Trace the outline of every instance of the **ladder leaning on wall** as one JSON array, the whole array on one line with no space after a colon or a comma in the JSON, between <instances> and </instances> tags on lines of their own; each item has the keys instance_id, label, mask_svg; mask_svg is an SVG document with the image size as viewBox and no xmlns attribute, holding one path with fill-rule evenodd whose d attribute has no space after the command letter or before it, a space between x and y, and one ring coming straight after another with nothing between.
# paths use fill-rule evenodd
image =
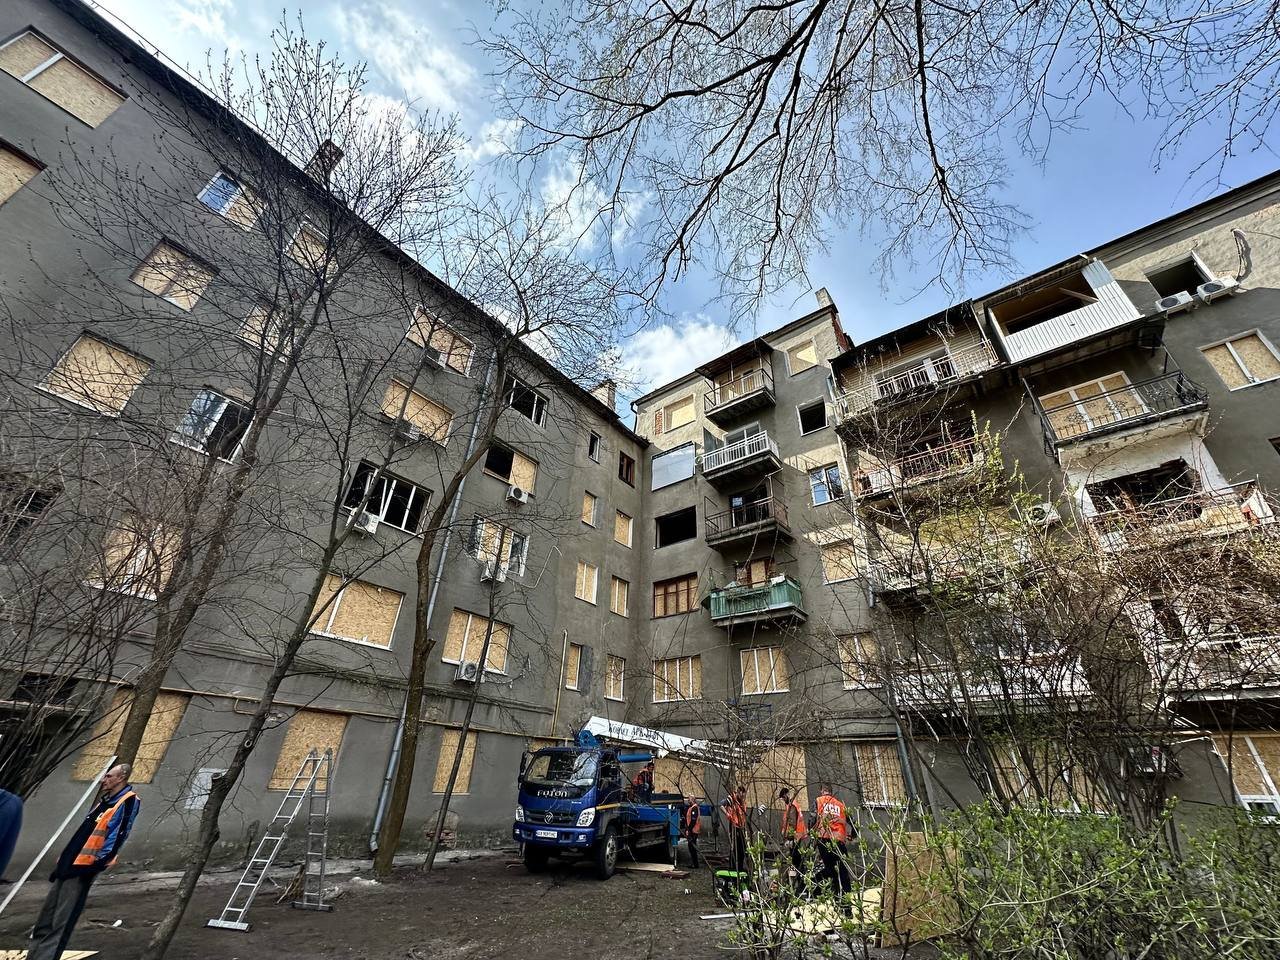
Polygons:
<instances>
[{"instance_id":1,"label":"ladder leaning on wall","mask_svg":"<svg viewBox=\"0 0 1280 960\"><path fill-rule=\"evenodd\" d=\"M206 921L208 927L245 931L249 929L247 915L252 903L287 837L289 828L306 802L306 850L303 865L302 896L291 905L301 909L329 911L333 906L324 902L324 880L327 852L329 797L332 769L332 750L326 749L322 756L313 748L302 763L268 828L264 833L220 916Z\"/></svg>"}]
</instances>

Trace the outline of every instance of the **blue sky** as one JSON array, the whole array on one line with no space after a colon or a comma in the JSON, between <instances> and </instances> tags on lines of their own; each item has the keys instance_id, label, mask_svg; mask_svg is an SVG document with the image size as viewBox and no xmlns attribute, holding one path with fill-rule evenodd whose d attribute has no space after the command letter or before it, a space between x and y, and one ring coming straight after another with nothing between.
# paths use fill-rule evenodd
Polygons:
<instances>
[{"instance_id":1,"label":"blue sky","mask_svg":"<svg viewBox=\"0 0 1280 960\"><path fill-rule=\"evenodd\" d=\"M1174 212L1226 187L1238 185L1280 167L1276 152L1259 149L1230 158L1221 171L1221 185L1194 169L1217 149L1216 125L1208 119L1175 157L1157 158L1153 152L1161 124L1127 116L1109 100L1088 104L1074 133L1057 136L1046 162L1036 165L1011 149L1012 174L1007 195L1029 218L1030 229L1013 244L1021 273L1029 272ZM295 0L287 9L302 11L311 37L324 39L349 60L367 60L375 92L458 114L479 163L497 150L502 134L489 94L494 82L481 52L468 44L472 26L493 21L484 0ZM629 342L623 359L644 373L648 386L663 383L757 332L779 326L815 306L812 289L791 289L759 313L754 330L727 331L720 312L708 304L715 292L714 278L697 272L669 291L667 305L675 320L643 330ZM262 51L282 8L248 0L95 0L179 65L203 66L206 50ZM900 289L885 290L872 268L876 240L852 230L829 238L830 253L810 264L811 284L828 289L840 310L843 325L856 342L932 313L957 297L935 288L917 296L908 276ZM972 278L965 293L978 294L1010 278L995 274ZM552 195L559 188L554 173L542 185Z\"/></svg>"}]
</instances>

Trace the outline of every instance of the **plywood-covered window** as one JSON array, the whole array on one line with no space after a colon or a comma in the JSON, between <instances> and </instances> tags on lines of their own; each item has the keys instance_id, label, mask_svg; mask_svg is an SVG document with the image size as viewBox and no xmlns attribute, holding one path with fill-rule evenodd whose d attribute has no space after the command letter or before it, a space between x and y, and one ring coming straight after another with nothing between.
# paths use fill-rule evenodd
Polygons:
<instances>
[{"instance_id":1,"label":"plywood-covered window","mask_svg":"<svg viewBox=\"0 0 1280 960\"><path fill-rule=\"evenodd\" d=\"M313 749L320 758L328 750L332 751L332 759L336 761L349 719L348 715L316 710L297 710L285 723L285 737L268 785L270 790L287 790L292 786L308 755ZM327 787L323 778L318 776L315 783L319 787ZM307 779L300 782L299 787L308 782L310 775L309 769Z\"/></svg>"},{"instance_id":2,"label":"plywood-covered window","mask_svg":"<svg viewBox=\"0 0 1280 960\"><path fill-rule=\"evenodd\" d=\"M851 540L823 545L820 550L820 556L825 583L837 583L855 578L858 574L858 559L856 546Z\"/></svg>"},{"instance_id":3,"label":"plywood-covered window","mask_svg":"<svg viewBox=\"0 0 1280 960\"><path fill-rule=\"evenodd\" d=\"M854 758L864 805L884 807L905 805L906 793L896 742L891 741L853 743Z\"/></svg>"},{"instance_id":4,"label":"plywood-covered window","mask_svg":"<svg viewBox=\"0 0 1280 960\"><path fill-rule=\"evenodd\" d=\"M653 619L692 612L697 607L698 580L696 572L657 582L653 586Z\"/></svg>"},{"instance_id":5,"label":"plywood-covered window","mask_svg":"<svg viewBox=\"0 0 1280 960\"><path fill-rule=\"evenodd\" d=\"M615 542L627 547L632 547L633 529L633 518L627 514L621 511L617 511L615 516L614 537Z\"/></svg>"},{"instance_id":6,"label":"plywood-covered window","mask_svg":"<svg viewBox=\"0 0 1280 960\"><path fill-rule=\"evenodd\" d=\"M691 394L674 401L655 411L655 420L654 433L658 434L674 430L692 423L696 417L696 396Z\"/></svg>"},{"instance_id":7,"label":"plywood-covered window","mask_svg":"<svg viewBox=\"0 0 1280 960\"><path fill-rule=\"evenodd\" d=\"M312 632L319 635L382 647L389 647L404 595L394 590L359 580L350 581L343 585L343 578L329 573L321 591L313 615Z\"/></svg>"},{"instance_id":8,"label":"plywood-covered window","mask_svg":"<svg viewBox=\"0 0 1280 960\"><path fill-rule=\"evenodd\" d=\"M762 804L769 808L777 806L779 791L786 786L791 792L792 798L805 809L808 805L806 757L803 746L778 744L770 748L748 769L745 784L748 788L747 805L752 808Z\"/></svg>"},{"instance_id":9,"label":"plywood-covered window","mask_svg":"<svg viewBox=\"0 0 1280 960\"><path fill-rule=\"evenodd\" d=\"M166 585L172 575L181 545L181 534L175 529L130 511L124 513L108 531L104 539L101 556L97 558L90 579L90 583L110 590L154 599Z\"/></svg>"},{"instance_id":10,"label":"plywood-covered window","mask_svg":"<svg viewBox=\"0 0 1280 960\"><path fill-rule=\"evenodd\" d=\"M493 621L490 630L490 620L483 616L455 608L452 612L442 653L442 661L454 664L478 661L488 632L489 646L484 669L497 672L505 672L507 663L512 629L510 625L499 621Z\"/></svg>"},{"instance_id":11,"label":"plywood-covered window","mask_svg":"<svg viewBox=\"0 0 1280 960\"><path fill-rule=\"evenodd\" d=\"M331 275L337 266L330 257L329 245L323 232L309 224L303 224L295 233L287 250L288 256L297 264L309 270Z\"/></svg>"},{"instance_id":12,"label":"plywood-covered window","mask_svg":"<svg viewBox=\"0 0 1280 960\"><path fill-rule=\"evenodd\" d=\"M598 505L598 498L593 494L587 491L584 491L582 504L581 517L582 522L592 526L596 525Z\"/></svg>"},{"instance_id":13,"label":"plywood-covered window","mask_svg":"<svg viewBox=\"0 0 1280 960\"><path fill-rule=\"evenodd\" d=\"M1073 759L1060 742L1040 740L1016 744L996 745L992 752L994 773L1005 795L1015 802L1031 804L1046 802L1054 809L1065 811L1096 810L1105 809L1106 804L1101 793L1082 766Z\"/></svg>"},{"instance_id":14,"label":"plywood-covered window","mask_svg":"<svg viewBox=\"0 0 1280 960\"><path fill-rule=\"evenodd\" d=\"M97 127L122 104L125 97L92 72L67 56L42 37L28 30L0 47L0 68L42 95L89 126Z\"/></svg>"},{"instance_id":15,"label":"plywood-covered window","mask_svg":"<svg viewBox=\"0 0 1280 960\"><path fill-rule=\"evenodd\" d=\"M700 654L688 657L661 659L654 660L654 702L669 702L685 700L700 699L702 695L702 675Z\"/></svg>"},{"instance_id":16,"label":"plywood-covered window","mask_svg":"<svg viewBox=\"0 0 1280 960\"><path fill-rule=\"evenodd\" d=\"M624 698L626 663L625 658L609 655L607 659L607 664L605 680L605 699L620 701Z\"/></svg>"},{"instance_id":17,"label":"plywood-covered window","mask_svg":"<svg viewBox=\"0 0 1280 960\"><path fill-rule=\"evenodd\" d=\"M583 646L575 643L569 643L567 650L564 684L565 688L571 690L581 690L581 680L583 652Z\"/></svg>"},{"instance_id":18,"label":"plywood-covered window","mask_svg":"<svg viewBox=\"0 0 1280 960\"><path fill-rule=\"evenodd\" d=\"M1065 439L1082 435L1109 425L1123 422L1146 413L1148 408L1140 393L1130 385L1128 378L1122 371L1043 396L1039 400L1058 438Z\"/></svg>"},{"instance_id":19,"label":"plywood-covered window","mask_svg":"<svg viewBox=\"0 0 1280 960\"><path fill-rule=\"evenodd\" d=\"M1240 803L1248 809L1269 816L1280 816L1280 733L1237 733L1230 736L1218 735L1213 738L1215 750L1230 773L1235 793Z\"/></svg>"},{"instance_id":20,"label":"plywood-covered window","mask_svg":"<svg viewBox=\"0 0 1280 960\"><path fill-rule=\"evenodd\" d=\"M611 590L610 609L614 613L625 617L629 616L629 582L613 575L611 579Z\"/></svg>"},{"instance_id":21,"label":"plywood-covered window","mask_svg":"<svg viewBox=\"0 0 1280 960\"><path fill-rule=\"evenodd\" d=\"M42 169L37 163L0 140L0 204L10 198L35 177Z\"/></svg>"},{"instance_id":22,"label":"plywood-covered window","mask_svg":"<svg viewBox=\"0 0 1280 960\"><path fill-rule=\"evenodd\" d=\"M415 312L407 336L409 341L432 351L443 365L456 372L465 375L469 372L474 353L474 345L446 324L438 317L420 306Z\"/></svg>"},{"instance_id":23,"label":"plywood-covered window","mask_svg":"<svg viewBox=\"0 0 1280 960\"><path fill-rule=\"evenodd\" d=\"M290 330L286 329L287 322L283 316L273 311L269 305L259 304L253 307L244 319L237 333L239 339L272 355L280 357L286 356L292 351L293 343Z\"/></svg>"},{"instance_id":24,"label":"plywood-covered window","mask_svg":"<svg viewBox=\"0 0 1280 960\"><path fill-rule=\"evenodd\" d=\"M403 419L420 431L424 437L439 444L446 443L451 430L453 415L452 411L396 379L392 379L388 385L381 406L382 413L393 419Z\"/></svg>"},{"instance_id":25,"label":"plywood-covered window","mask_svg":"<svg viewBox=\"0 0 1280 960\"><path fill-rule=\"evenodd\" d=\"M491 444L486 456L484 466L485 472L511 485L532 494L535 487L538 473L538 464L520 452L497 442Z\"/></svg>"},{"instance_id":26,"label":"plywood-covered window","mask_svg":"<svg viewBox=\"0 0 1280 960\"><path fill-rule=\"evenodd\" d=\"M142 741L133 765L130 781L135 784L151 783L181 722L190 699L188 694L162 691L158 694L144 730ZM127 716L130 698L130 691L122 689L116 692L110 704L94 726L90 740L75 759L72 776L74 780L87 781L99 776L106 761L116 752Z\"/></svg>"},{"instance_id":27,"label":"plywood-covered window","mask_svg":"<svg viewBox=\"0 0 1280 960\"><path fill-rule=\"evenodd\" d=\"M212 281L214 274L212 268L193 257L173 244L162 240L149 253L131 275L133 282L182 309L188 311L192 309Z\"/></svg>"},{"instance_id":28,"label":"plywood-covered window","mask_svg":"<svg viewBox=\"0 0 1280 960\"><path fill-rule=\"evenodd\" d=\"M476 516L473 520L467 549L482 564L494 563L502 565L510 576L520 576L525 572L529 542L527 536L492 519Z\"/></svg>"},{"instance_id":29,"label":"plywood-covered window","mask_svg":"<svg viewBox=\"0 0 1280 960\"><path fill-rule=\"evenodd\" d=\"M432 788L434 793L444 793L448 786L450 774L461 749L461 760L453 788L453 794L465 794L469 793L477 746L477 732L469 731L464 742L460 730L447 729L442 732L440 749L437 759Z\"/></svg>"},{"instance_id":30,"label":"plywood-covered window","mask_svg":"<svg viewBox=\"0 0 1280 960\"><path fill-rule=\"evenodd\" d=\"M859 689L864 687L881 685L878 658L878 648L872 633L853 634L837 637L844 689Z\"/></svg>"},{"instance_id":31,"label":"plywood-covered window","mask_svg":"<svg viewBox=\"0 0 1280 960\"><path fill-rule=\"evenodd\" d=\"M706 763L673 755L669 755L655 760L654 781L655 793L681 794L687 798L704 798L708 796L705 785L706 771Z\"/></svg>"},{"instance_id":32,"label":"plywood-covered window","mask_svg":"<svg viewBox=\"0 0 1280 960\"><path fill-rule=\"evenodd\" d=\"M1259 383L1280 378L1280 354L1267 338L1257 330L1241 334L1219 343L1201 348L1203 354L1227 387L1233 390Z\"/></svg>"},{"instance_id":33,"label":"plywood-covered window","mask_svg":"<svg viewBox=\"0 0 1280 960\"><path fill-rule=\"evenodd\" d=\"M786 352L789 373L793 375L807 370L817 365L818 360L815 340L808 340L788 348Z\"/></svg>"},{"instance_id":34,"label":"plywood-covered window","mask_svg":"<svg viewBox=\"0 0 1280 960\"><path fill-rule=\"evenodd\" d=\"M575 585L575 597L592 604L596 604L598 573L598 567L585 561L578 561Z\"/></svg>"},{"instance_id":35,"label":"plywood-covered window","mask_svg":"<svg viewBox=\"0 0 1280 960\"><path fill-rule=\"evenodd\" d=\"M740 666L742 677L742 695L750 695L785 692L789 689L788 685L789 679L783 648L774 646L750 648L740 651Z\"/></svg>"},{"instance_id":36,"label":"plywood-covered window","mask_svg":"<svg viewBox=\"0 0 1280 960\"><path fill-rule=\"evenodd\" d=\"M113 415L120 413L152 367L149 362L126 351L87 334L82 334L60 359L41 385L43 389L58 396L101 413Z\"/></svg>"}]
</instances>

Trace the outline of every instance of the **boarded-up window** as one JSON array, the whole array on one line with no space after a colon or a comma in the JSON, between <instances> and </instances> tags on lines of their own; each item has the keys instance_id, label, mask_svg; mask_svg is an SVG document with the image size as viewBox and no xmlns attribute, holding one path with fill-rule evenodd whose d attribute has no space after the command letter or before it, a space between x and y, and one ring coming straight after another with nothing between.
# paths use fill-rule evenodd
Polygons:
<instances>
[{"instance_id":1,"label":"boarded-up window","mask_svg":"<svg viewBox=\"0 0 1280 960\"><path fill-rule=\"evenodd\" d=\"M742 695L748 695L779 692L786 692L788 688L788 674L784 653L781 647L757 647L740 651L740 664L742 676Z\"/></svg>"},{"instance_id":2,"label":"boarded-up window","mask_svg":"<svg viewBox=\"0 0 1280 960\"><path fill-rule=\"evenodd\" d=\"M160 241L131 275L131 279L140 286L186 311L192 309L213 279L214 274L212 269L167 241Z\"/></svg>"},{"instance_id":3,"label":"boarded-up window","mask_svg":"<svg viewBox=\"0 0 1280 960\"><path fill-rule=\"evenodd\" d=\"M696 573L657 582L653 586L653 617L658 618L691 612L696 608L697 602L698 582Z\"/></svg>"},{"instance_id":4,"label":"boarded-up window","mask_svg":"<svg viewBox=\"0 0 1280 960\"><path fill-rule=\"evenodd\" d=\"M596 601L598 572L597 567L584 561L578 561L575 585L575 597L595 605Z\"/></svg>"},{"instance_id":5,"label":"boarded-up window","mask_svg":"<svg viewBox=\"0 0 1280 960\"><path fill-rule=\"evenodd\" d=\"M66 399L105 414L116 414L121 412L150 369L150 362L84 333L58 362L42 384L44 389Z\"/></svg>"},{"instance_id":6,"label":"boarded-up window","mask_svg":"<svg viewBox=\"0 0 1280 960\"><path fill-rule=\"evenodd\" d=\"M804 808L808 806L806 757L803 746L793 745L775 745L766 751L746 772L745 784L748 789L747 804L749 808L763 804L767 807L776 807L779 791L784 787L789 788L793 799Z\"/></svg>"},{"instance_id":7,"label":"boarded-up window","mask_svg":"<svg viewBox=\"0 0 1280 960\"><path fill-rule=\"evenodd\" d=\"M906 803L906 793L896 743L892 741L882 742L865 742L853 744L854 756L863 803L868 806L898 806Z\"/></svg>"},{"instance_id":8,"label":"boarded-up window","mask_svg":"<svg viewBox=\"0 0 1280 960\"><path fill-rule=\"evenodd\" d=\"M1230 339L1220 344L1202 348L1202 353L1230 390L1280 377L1280 356L1269 341L1258 332L1254 331Z\"/></svg>"},{"instance_id":9,"label":"boarded-up window","mask_svg":"<svg viewBox=\"0 0 1280 960\"><path fill-rule=\"evenodd\" d=\"M471 342L453 330L437 317L422 308L418 308L411 323L407 336L411 342L424 347L429 346L439 354L442 363L456 372L464 374L468 373L474 351L474 347Z\"/></svg>"},{"instance_id":10,"label":"boarded-up window","mask_svg":"<svg viewBox=\"0 0 1280 960\"><path fill-rule=\"evenodd\" d=\"M878 658L878 650L874 637L868 633L838 637L838 642L843 682L846 689L858 688L881 685Z\"/></svg>"},{"instance_id":11,"label":"boarded-up window","mask_svg":"<svg viewBox=\"0 0 1280 960\"><path fill-rule=\"evenodd\" d=\"M1065 439L1113 424L1124 422L1147 413L1147 406L1138 390L1130 385L1126 376L1119 372L1102 378L1059 391L1041 398L1040 402L1058 438Z\"/></svg>"},{"instance_id":12,"label":"boarded-up window","mask_svg":"<svg viewBox=\"0 0 1280 960\"><path fill-rule=\"evenodd\" d=\"M220 171L215 175L198 196L199 200L210 209L246 230L254 225L262 209L262 202L251 189L226 172Z\"/></svg>"},{"instance_id":13,"label":"boarded-up window","mask_svg":"<svg viewBox=\"0 0 1280 960\"><path fill-rule=\"evenodd\" d=\"M850 541L824 545L820 552L824 583L834 583L852 579L858 575L857 546Z\"/></svg>"},{"instance_id":14,"label":"boarded-up window","mask_svg":"<svg viewBox=\"0 0 1280 960\"><path fill-rule=\"evenodd\" d=\"M788 359L788 366L790 374L796 374L816 366L818 362L815 341L809 340L791 347L786 351Z\"/></svg>"},{"instance_id":15,"label":"boarded-up window","mask_svg":"<svg viewBox=\"0 0 1280 960\"><path fill-rule=\"evenodd\" d=\"M69 58L42 38L27 31L0 47L0 68L32 88L91 127L99 126L123 101L124 97L88 70Z\"/></svg>"},{"instance_id":16,"label":"boarded-up window","mask_svg":"<svg viewBox=\"0 0 1280 960\"><path fill-rule=\"evenodd\" d=\"M350 581L343 587L341 577L329 574L317 600L312 633L383 647L389 647L403 597L400 592L358 580Z\"/></svg>"},{"instance_id":17,"label":"boarded-up window","mask_svg":"<svg viewBox=\"0 0 1280 960\"><path fill-rule=\"evenodd\" d=\"M13 195L40 172L40 167L25 156L0 142L0 204Z\"/></svg>"},{"instance_id":18,"label":"boarded-up window","mask_svg":"<svg viewBox=\"0 0 1280 960\"><path fill-rule=\"evenodd\" d=\"M483 564L501 563L510 575L519 576L524 573L529 543L527 536L493 520L477 516L473 520L467 549Z\"/></svg>"},{"instance_id":19,"label":"boarded-up window","mask_svg":"<svg viewBox=\"0 0 1280 960\"><path fill-rule=\"evenodd\" d=\"M398 380L392 379L388 385L381 407L382 412L393 419L403 419L419 429L425 437L441 445L447 441L451 428L453 412Z\"/></svg>"},{"instance_id":20,"label":"boarded-up window","mask_svg":"<svg viewBox=\"0 0 1280 960\"><path fill-rule=\"evenodd\" d=\"M618 700L624 700L625 672L625 666L626 662L624 658L611 655L607 659L607 665L605 683L605 699Z\"/></svg>"},{"instance_id":21,"label":"boarded-up window","mask_svg":"<svg viewBox=\"0 0 1280 960\"><path fill-rule=\"evenodd\" d=\"M336 265L329 257L328 244L322 232L309 225L303 225L296 233L287 251L290 258L301 266L316 272L323 270L328 274L332 274Z\"/></svg>"},{"instance_id":22,"label":"boarded-up window","mask_svg":"<svg viewBox=\"0 0 1280 960\"><path fill-rule=\"evenodd\" d=\"M181 537L178 531L159 522L149 520L133 512L125 512L104 537L101 557L97 557L89 581L110 590L154 598L165 586L171 577L181 544Z\"/></svg>"},{"instance_id":23,"label":"boarded-up window","mask_svg":"<svg viewBox=\"0 0 1280 960\"><path fill-rule=\"evenodd\" d=\"M627 547L632 547L633 527L633 518L621 511L616 511L615 521L614 536L615 541Z\"/></svg>"},{"instance_id":24,"label":"boarded-up window","mask_svg":"<svg viewBox=\"0 0 1280 960\"><path fill-rule=\"evenodd\" d=\"M654 702L667 702L694 699L700 699L702 694L701 678L701 662L699 654L689 657L654 660Z\"/></svg>"},{"instance_id":25,"label":"boarded-up window","mask_svg":"<svg viewBox=\"0 0 1280 960\"><path fill-rule=\"evenodd\" d=\"M655 428L658 433L674 430L693 422L695 418L695 395L690 395L671 403L655 413Z\"/></svg>"},{"instance_id":26,"label":"boarded-up window","mask_svg":"<svg viewBox=\"0 0 1280 960\"><path fill-rule=\"evenodd\" d=\"M654 773L655 793L677 793L689 798L706 798L705 779L706 765L701 762L671 755L656 759Z\"/></svg>"},{"instance_id":27,"label":"boarded-up window","mask_svg":"<svg viewBox=\"0 0 1280 960\"><path fill-rule=\"evenodd\" d=\"M995 775L1005 795L1015 802L1032 804L1046 802L1054 809L1068 811L1105 809L1106 805L1102 795L1081 765L1073 760L1062 744L1052 741L1031 741L1026 743L997 745L992 756Z\"/></svg>"},{"instance_id":28,"label":"boarded-up window","mask_svg":"<svg viewBox=\"0 0 1280 960\"><path fill-rule=\"evenodd\" d=\"M259 304L252 308L237 332L237 336L242 340L268 353L285 355L292 350L292 338L287 336L286 321L265 304Z\"/></svg>"},{"instance_id":29,"label":"boarded-up window","mask_svg":"<svg viewBox=\"0 0 1280 960\"><path fill-rule=\"evenodd\" d=\"M510 480L511 484L527 491L532 491L535 487L538 468L536 462L526 457L518 451L513 451L513 459Z\"/></svg>"},{"instance_id":30,"label":"boarded-up window","mask_svg":"<svg viewBox=\"0 0 1280 960\"><path fill-rule=\"evenodd\" d=\"M1280 814L1280 734L1268 733L1237 734L1229 736L1218 735L1213 738L1215 750L1230 772L1235 792L1241 803L1248 808L1272 815Z\"/></svg>"},{"instance_id":31,"label":"boarded-up window","mask_svg":"<svg viewBox=\"0 0 1280 960\"><path fill-rule=\"evenodd\" d=\"M160 692L148 718L130 778L131 783L151 783L180 724L190 699L189 694ZM109 707L94 726L91 741L80 751L73 768L73 779L84 781L91 780L100 774L103 766L116 751L128 713L129 691L121 689L116 692Z\"/></svg>"},{"instance_id":32,"label":"boarded-up window","mask_svg":"<svg viewBox=\"0 0 1280 960\"><path fill-rule=\"evenodd\" d=\"M332 759L336 761L349 717L343 714L312 710L298 710L286 722L285 737L267 789L285 790L291 787L310 751L315 750L318 756L322 757L326 749L332 750ZM328 786L320 776L316 778L317 787ZM299 783L299 790L310 778L311 769L307 770L307 778Z\"/></svg>"},{"instance_id":33,"label":"boarded-up window","mask_svg":"<svg viewBox=\"0 0 1280 960\"><path fill-rule=\"evenodd\" d=\"M448 787L449 777L458 754L461 737L461 730L446 729L443 733L432 788L434 793L444 793ZM468 733L462 748L461 762L459 766L453 789L453 794L466 794L470 792L470 784L477 746L477 733L473 731Z\"/></svg>"},{"instance_id":34,"label":"boarded-up window","mask_svg":"<svg viewBox=\"0 0 1280 960\"><path fill-rule=\"evenodd\" d=\"M571 643L568 646L565 670L565 678L564 685L566 689L575 690L580 689L583 649L582 645Z\"/></svg>"},{"instance_id":35,"label":"boarded-up window","mask_svg":"<svg viewBox=\"0 0 1280 960\"><path fill-rule=\"evenodd\" d=\"M486 631L490 632L488 652L486 658L486 670L504 672L507 664L511 633L511 625L494 620L492 630L489 631L489 620L485 617L455 608L452 612L442 654L442 661L450 663L478 662L485 641Z\"/></svg>"},{"instance_id":36,"label":"boarded-up window","mask_svg":"<svg viewBox=\"0 0 1280 960\"><path fill-rule=\"evenodd\" d=\"M611 596L610 607L612 612L625 617L629 615L629 582L615 576L611 580Z\"/></svg>"},{"instance_id":37,"label":"boarded-up window","mask_svg":"<svg viewBox=\"0 0 1280 960\"><path fill-rule=\"evenodd\" d=\"M596 523L596 518L598 499L594 494L584 491L582 504L581 519L584 523L594 526Z\"/></svg>"}]
</instances>

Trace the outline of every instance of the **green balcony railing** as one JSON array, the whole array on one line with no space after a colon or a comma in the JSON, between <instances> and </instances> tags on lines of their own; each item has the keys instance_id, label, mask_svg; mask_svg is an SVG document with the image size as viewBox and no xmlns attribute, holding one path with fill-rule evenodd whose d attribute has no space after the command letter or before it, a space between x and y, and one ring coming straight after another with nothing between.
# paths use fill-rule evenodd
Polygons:
<instances>
[{"instance_id":1,"label":"green balcony railing","mask_svg":"<svg viewBox=\"0 0 1280 960\"><path fill-rule=\"evenodd\" d=\"M773 615L794 615L805 616L803 609L803 593L799 584L788 576L779 576L767 583L753 586L732 586L712 591L708 598L708 605L713 623L721 621L766 619Z\"/></svg>"}]
</instances>

